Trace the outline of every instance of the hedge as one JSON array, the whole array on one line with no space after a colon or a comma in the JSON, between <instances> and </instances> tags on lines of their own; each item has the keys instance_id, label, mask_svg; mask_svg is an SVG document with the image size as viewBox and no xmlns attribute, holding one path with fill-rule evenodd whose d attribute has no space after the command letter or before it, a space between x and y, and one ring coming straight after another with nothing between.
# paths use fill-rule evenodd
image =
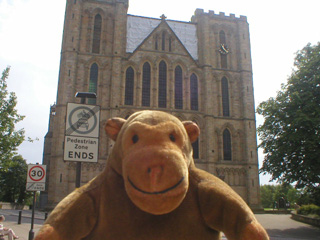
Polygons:
<instances>
[{"instance_id":1,"label":"hedge","mask_svg":"<svg viewBox=\"0 0 320 240\"><path fill-rule=\"evenodd\" d=\"M316 205L312 204L308 205L303 205L298 209L297 213L303 215L318 215L320 218L320 207Z\"/></svg>"}]
</instances>

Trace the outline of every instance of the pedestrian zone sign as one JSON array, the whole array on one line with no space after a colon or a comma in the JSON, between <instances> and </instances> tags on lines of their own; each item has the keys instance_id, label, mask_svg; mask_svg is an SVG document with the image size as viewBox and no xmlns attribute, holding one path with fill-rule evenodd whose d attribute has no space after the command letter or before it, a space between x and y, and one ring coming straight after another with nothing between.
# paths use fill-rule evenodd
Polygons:
<instances>
[{"instance_id":1,"label":"pedestrian zone sign","mask_svg":"<svg viewBox=\"0 0 320 240\"><path fill-rule=\"evenodd\" d=\"M67 108L66 132L66 136L79 136L84 137L99 138L99 126L100 106L94 105L80 104L72 103L68 103Z\"/></svg>"},{"instance_id":2,"label":"pedestrian zone sign","mask_svg":"<svg viewBox=\"0 0 320 240\"><path fill-rule=\"evenodd\" d=\"M65 136L64 151L64 160L67 161L72 161L87 162L96 163L98 160L98 138L90 138L74 136Z\"/></svg>"},{"instance_id":3,"label":"pedestrian zone sign","mask_svg":"<svg viewBox=\"0 0 320 240\"><path fill-rule=\"evenodd\" d=\"M99 131L100 115L100 106L94 105L80 104L72 103L68 103L67 107L66 128L64 146L64 160L67 161L88 162L93 163L98 162Z\"/></svg>"}]
</instances>

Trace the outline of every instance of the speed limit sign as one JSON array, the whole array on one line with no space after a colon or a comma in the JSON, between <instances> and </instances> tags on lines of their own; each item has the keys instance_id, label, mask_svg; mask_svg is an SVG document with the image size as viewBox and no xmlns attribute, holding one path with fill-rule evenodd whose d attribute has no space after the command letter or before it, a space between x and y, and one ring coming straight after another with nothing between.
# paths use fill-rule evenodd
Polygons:
<instances>
[{"instance_id":1,"label":"speed limit sign","mask_svg":"<svg viewBox=\"0 0 320 240\"><path fill-rule=\"evenodd\" d=\"M43 191L45 190L46 172L46 166L44 165L34 165L30 164L29 166L28 164L27 183L27 191Z\"/></svg>"}]
</instances>

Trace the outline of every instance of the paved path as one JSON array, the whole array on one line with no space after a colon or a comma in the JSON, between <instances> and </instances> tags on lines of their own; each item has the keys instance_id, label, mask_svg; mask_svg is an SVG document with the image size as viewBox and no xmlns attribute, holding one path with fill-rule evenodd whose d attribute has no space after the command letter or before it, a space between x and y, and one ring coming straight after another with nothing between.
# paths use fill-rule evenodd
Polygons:
<instances>
[{"instance_id":1,"label":"paved path","mask_svg":"<svg viewBox=\"0 0 320 240\"><path fill-rule=\"evenodd\" d=\"M315 240L320 239L320 228L314 227L310 225L295 221L291 219L291 215L283 214L257 214L256 216L258 220L264 227L267 231L269 235L271 240Z\"/></svg>"},{"instance_id":2,"label":"paved path","mask_svg":"<svg viewBox=\"0 0 320 240\"><path fill-rule=\"evenodd\" d=\"M22 224L17 224L19 211L17 210L4 210L0 209L0 215L4 215L6 219L3 223L4 226L13 229L13 230L17 236L18 235L20 240L29 240L29 232L31 228L31 216L32 214L31 210L23 210L22 213L22 218L21 220ZM37 232L41 227L44 221L44 213L40 212L36 212L35 215L34 225L33 230L35 235Z\"/></svg>"},{"instance_id":3,"label":"paved path","mask_svg":"<svg viewBox=\"0 0 320 240\"><path fill-rule=\"evenodd\" d=\"M264 226L267 231L269 235L271 240L320 240L320 228L315 227L302 223L295 221L290 218L291 215L273 214L257 214L256 216L260 223ZM6 217L6 221L4 223L5 226L13 229L20 238L22 240L29 240L28 238L31 225L30 222L31 215L31 211L23 211L22 216L23 216L21 225L17 225L18 215L18 210L0 210L0 215L4 215ZM37 233L44 221L44 213L40 212L36 212L35 218L34 232Z\"/></svg>"}]
</instances>

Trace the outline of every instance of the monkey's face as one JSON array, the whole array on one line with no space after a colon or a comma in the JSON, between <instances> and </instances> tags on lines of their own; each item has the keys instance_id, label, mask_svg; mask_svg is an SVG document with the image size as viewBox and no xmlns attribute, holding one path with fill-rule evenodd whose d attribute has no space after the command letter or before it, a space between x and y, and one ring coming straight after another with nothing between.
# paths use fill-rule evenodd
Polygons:
<instances>
[{"instance_id":1,"label":"monkey's face","mask_svg":"<svg viewBox=\"0 0 320 240\"><path fill-rule=\"evenodd\" d=\"M121 149L122 167L121 173L123 177L126 191L130 199L137 207L146 212L157 215L169 213L178 207L185 197L188 190L189 182L189 166L192 160L192 154L190 138L196 138L200 132L196 124L189 122L184 126L179 120L173 121L169 118L165 118L161 121L147 121L144 116L143 121L139 118L134 121L125 123L117 141L118 149Z\"/></svg>"}]
</instances>

